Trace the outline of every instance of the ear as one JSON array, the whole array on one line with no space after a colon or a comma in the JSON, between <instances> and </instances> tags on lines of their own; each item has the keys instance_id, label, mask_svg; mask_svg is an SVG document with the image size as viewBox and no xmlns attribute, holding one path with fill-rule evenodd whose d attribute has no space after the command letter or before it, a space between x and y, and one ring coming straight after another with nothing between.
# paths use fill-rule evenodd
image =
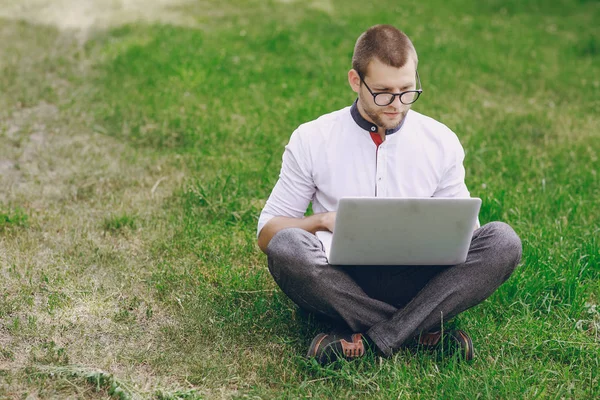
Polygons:
<instances>
[{"instance_id":1,"label":"ear","mask_svg":"<svg viewBox=\"0 0 600 400\"><path fill-rule=\"evenodd\" d=\"M354 92L358 93L360 89L360 78L356 70L352 69L348 71L348 80L349 84Z\"/></svg>"}]
</instances>

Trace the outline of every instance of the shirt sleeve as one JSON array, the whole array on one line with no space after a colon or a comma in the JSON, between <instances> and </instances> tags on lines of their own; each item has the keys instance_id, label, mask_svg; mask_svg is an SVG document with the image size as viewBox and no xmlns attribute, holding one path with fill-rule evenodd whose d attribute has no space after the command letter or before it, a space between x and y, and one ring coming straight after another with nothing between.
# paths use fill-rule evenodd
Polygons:
<instances>
[{"instance_id":1,"label":"shirt sleeve","mask_svg":"<svg viewBox=\"0 0 600 400\"><path fill-rule=\"evenodd\" d=\"M461 145L459 144L455 153L454 161L445 172L437 188L432 197L445 197L466 198L470 198L470 193L465 183L465 173L464 162L465 154ZM479 218L476 219L476 227L479 228L480 224Z\"/></svg>"},{"instance_id":2,"label":"shirt sleeve","mask_svg":"<svg viewBox=\"0 0 600 400\"><path fill-rule=\"evenodd\" d=\"M459 144L454 153L453 161L450 164L443 175L441 180L432 197L471 197L465 183L465 169L463 163L465 155L463 148Z\"/></svg>"},{"instance_id":3,"label":"shirt sleeve","mask_svg":"<svg viewBox=\"0 0 600 400\"><path fill-rule=\"evenodd\" d=\"M279 178L266 203L260 215L258 223L257 234L258 235L267 222L274 217L279 216L298 218L302 218L305 214L307 208L315 193L316 189L312 176L310 158L302 144L301 138L298 129L292 135L288 144L285 148L282 161L282 165Z\"/></svg>"}]
</instances>

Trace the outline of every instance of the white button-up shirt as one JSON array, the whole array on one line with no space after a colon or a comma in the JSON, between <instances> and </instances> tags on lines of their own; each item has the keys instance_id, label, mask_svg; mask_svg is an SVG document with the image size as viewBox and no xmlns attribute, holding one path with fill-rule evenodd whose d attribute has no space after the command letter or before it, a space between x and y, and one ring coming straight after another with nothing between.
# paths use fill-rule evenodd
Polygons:
<instances>
[{"instance_id":1,"label":"white button-up shirt","mask_svg":"<svg viewBox=\"0 0 600 400\"><path fill-rule=\"evenodd\" d=\"M457 137L449 128L433 119L411 110L407 114L400 130L386 136L386 140L377 148L368 130L360 127L351 114L350 106L299 126L293 133L283 155L283 162L279 178L259 217L258 234L270 219L276 216L300 218L304 216L311 201L314 213L337 211L339 199L346 196L381 197L471 197L465 184L464 151Z\"/></svg>"}]
</instances>

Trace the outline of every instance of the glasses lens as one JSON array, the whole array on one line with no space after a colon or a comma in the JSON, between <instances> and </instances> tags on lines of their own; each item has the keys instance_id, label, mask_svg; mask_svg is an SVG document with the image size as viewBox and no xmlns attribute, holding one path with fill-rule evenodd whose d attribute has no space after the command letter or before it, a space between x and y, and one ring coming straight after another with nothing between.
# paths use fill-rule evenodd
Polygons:
<instances>
[{"instance_id":1,"label":"glasses lens","mask_svg":"<svg viewBox=\"0 0 600 400\"><path fill-rule=\"evenodd\" d=\"M400 101L404 104L411 104L415 102L419 96L419 92L415 91L410 91L403 93L400 97Z\"/></svg>"},{"instance_id":2,"label":"glasses lens","mask_svg":"<svg viewBox=\"0 0 600 400\"><path fill-rule=\"evenodd\" d=\"M385 106L391 104L394 98L394 95L389 93L380 93L375 96L375 103L380 106Z\"/></svg>"}]
</instances>

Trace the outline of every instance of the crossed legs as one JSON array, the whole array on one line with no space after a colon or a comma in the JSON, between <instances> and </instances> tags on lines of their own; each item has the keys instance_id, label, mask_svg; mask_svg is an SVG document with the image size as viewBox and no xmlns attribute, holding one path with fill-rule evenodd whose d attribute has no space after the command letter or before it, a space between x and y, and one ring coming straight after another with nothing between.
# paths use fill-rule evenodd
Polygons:
<instances>
[{"instance_id":1,"label":"crossed legs","mask_svg":"<svg viewBox=\"0 0 600 400\"><path fill-rule=\"evenodd\" d=\"M449 266L342 267L329 265L321 243L313 234L297 228L284 229L273 237L267 248L269 270L282 291L301 308L343 323L354 332L365 333L385 355L390 355L409 339L420 333L440 327L441 323L485 300L510 276L521 258L521 241L510 226L501 222L491 222L474 231L467 259L463 264Z\"/></svg>"}]
</instances>

